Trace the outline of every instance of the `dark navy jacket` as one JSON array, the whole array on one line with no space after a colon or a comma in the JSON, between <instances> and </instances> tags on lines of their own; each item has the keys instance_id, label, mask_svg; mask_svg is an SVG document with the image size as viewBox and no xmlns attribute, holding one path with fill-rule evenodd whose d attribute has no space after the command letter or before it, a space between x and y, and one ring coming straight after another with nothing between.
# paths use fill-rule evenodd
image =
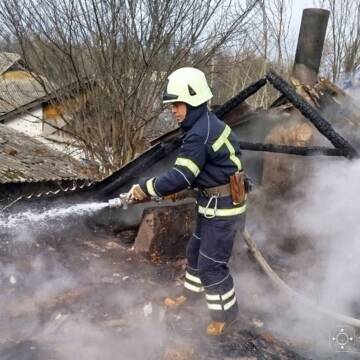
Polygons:
<instances>
[{"instance_id":1,"label":"dark navy jacket","mask_svg":"<svg viewBox=\"0 0 360 360\"><path fill-rule=\"evenodd\" d=\"M187 188L207 188L221 185L229 183L229 177L237 171L242 169L240 158L241 153L238 139L230 127L216 117L213 113L208 111L207 104L191 109L181 125L185 133L179 154L172 169L159 176L141 181L140 185L142 189L146 194L154 196L163 196L177 192Z\"/></svg>"}]
</instances>

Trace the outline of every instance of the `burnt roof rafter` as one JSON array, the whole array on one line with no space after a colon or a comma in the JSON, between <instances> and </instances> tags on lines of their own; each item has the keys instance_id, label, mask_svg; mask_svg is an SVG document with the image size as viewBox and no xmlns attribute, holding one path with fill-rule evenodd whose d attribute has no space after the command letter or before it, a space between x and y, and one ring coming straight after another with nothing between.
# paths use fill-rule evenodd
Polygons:
<instances>
[{"instance_id":1,"label":"burnt roof rafter","mask_svg":"<svg viewBox=\"0 0 360 360\"><path fill-rule=\"evenodd\" d=\"M272 70L267 73L265 77L251 84L214 111L217 117L222 118L252 95L258 91L264 86L269 83L277 90L290 102L309 120L310 120L320 133L324 136L333 144L335 148L324 147L320 146L314 147L295 146L275 144L269 144L255 143L240 141L240 145L243 150L270 152L303 156L325 155L326 156L342 156L348 158L355 158L359 156L358 151L347 140L337 133L330 123L312 106L300 95L282 78ZM162 136L155 140L153 144L175 138L181 134L181 129L176 129Z\"/></svg>"},{"instance_id":2,"label":"burnt roof rafter","mask_svg":"<svg viewBox=\"0 0 360 360\"><path fill-rule=\"evenodd\" d=\"M283 79L273 71L269 71L266 76L267 79L274 88L281 92L283 96L297 108L301 112L303 116L310 120L320 133L324 136L333 144L336 149L342 150L342 155L350 159L359 157L359 153L352 144L335 131L332 125L311 105L300 95Z\"/></svg>"},{"instance_id":3,"label":"burnt roof rafter","mask_svg":"<svg viewBox=\"0 0 360 360\"><path fill-rule=\"evenodd\" d=\"M316 146L310 147L273 144L254 143L241 141L240 145L243 150L269 152L305 156L323 155L328 156L342 156L349 159L358 158L358 152L349 142L336 132L330 123L320 115L318 111L312 106L300 95L283 79L273 71L269 71L265 77L250 85L213 112L221 118L243 102L249 97L254 94L268 82L272 85L308 119L312 122L322 135L329 139L335 148ZM98 193L99 197L107 197L114 192L118 188L140 174L144 169L162 159L181 145L181 129L175 129L164 136L160 137L154 145L139 157L124 166L106 178L100 181L96 181L82 189L76 188L66 189L67 194L91 189ZM35 196L40 197L57 196L66 193L62 191L57 194L35 194L27 198L31 198Z\"/></svg>"}]
</instances>

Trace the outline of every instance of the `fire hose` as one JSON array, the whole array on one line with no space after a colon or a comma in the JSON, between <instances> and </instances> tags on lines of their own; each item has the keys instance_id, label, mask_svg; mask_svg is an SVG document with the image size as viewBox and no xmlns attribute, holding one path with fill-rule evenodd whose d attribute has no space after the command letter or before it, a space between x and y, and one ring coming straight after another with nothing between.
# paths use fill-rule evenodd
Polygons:
<instances>
[{"instance_id":1,"label":"fire hose","mask_svg":"<svg viewBox=\"0 0 360 360\"><path fill-rule=\"evenodd\" d=\"M253 257L264 272L268 276L271 281L277 288L285 293L289 297L298 301L304 305L322 314L330 317L344 324L360 328L360 320L355 318L344 315L324 308L318 305L311 300L303 296L294 290L281 279L268 263L260 251L255 242L246 229L243 233L243 237L246 244Z\"/></svg>"}]
</instances>

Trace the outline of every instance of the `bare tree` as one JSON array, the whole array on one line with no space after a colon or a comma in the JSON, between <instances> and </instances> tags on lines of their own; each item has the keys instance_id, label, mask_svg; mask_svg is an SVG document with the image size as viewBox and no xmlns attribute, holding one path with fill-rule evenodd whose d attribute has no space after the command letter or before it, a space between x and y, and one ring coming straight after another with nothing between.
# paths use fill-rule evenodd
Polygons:
<instances>
[{"instance_id":1,"label":"bare tree","mask_svg":"<svg viewBox=\"0 0 360 360\"><path fill-rule=\"evenodd\" d=\"M247 25L242 35L232 47L226 46L218 56L214 70L216 72L215 83L220 90L215 102L218 104L230 97L244 87L257 80L266 73L269 68L274 68L280 73L286 75L291 67L292 58L289 49L290 42L289 37L289 27L291 19L291 7L292 1L278 0L262 0L257 3L256 10L248 19ZM274 99L277 93L270 87L266 86L248 100L254 107L267 107Z\"/></svg>"},{"instance_id":2,"label":"bare tree","mask_svg":"<svg viewBox=\"0 0 360 360\"><path fill-rule=\"evenodd\" d=\"M290 56L289 51L289 29L292 15L291 11L292 5L292 0L268 0L268 5L266 9L266 16L273 47L272 51L276 54L276 62L280 68L288 65L289 60Z\"/></svg>"},{"instance_id":3,"label":"bare tree","mask_svg":"<svg viewBox=\"0 0 360 360\"><path fill-rule=\"evenodd\" d=\"M330 28L328 32L327 39L326 50L324 56L325 70L335 83L343 78L351 78L360 69L360 3L356 0L321 0L314 3L318 6L330 9Z\"/></svg>"},{"instance_id":4,"label":"bare tree","mask_svg":"<svg viewBox=\"0 0 360 360\"><path fill-rule=\"evenodd\" d=\"M66 125L63 129L80 144L89 159L99 161L107 172L124 164L133 157L143 136L145 126L157 118L161 110L159 98L168 74L180 66L187 65L206 67L212 57L220 48L234 39L234 34L239 34L246 19L258 1L248 1L244 7L229 0L34 0L11 0L0 3L1 37L14 39L23 58L36 73L45 76L49 81L45 82L38 76L47 93L57 93L57 102L61 98L63 119Z\"/></svg>"}]
</instances>

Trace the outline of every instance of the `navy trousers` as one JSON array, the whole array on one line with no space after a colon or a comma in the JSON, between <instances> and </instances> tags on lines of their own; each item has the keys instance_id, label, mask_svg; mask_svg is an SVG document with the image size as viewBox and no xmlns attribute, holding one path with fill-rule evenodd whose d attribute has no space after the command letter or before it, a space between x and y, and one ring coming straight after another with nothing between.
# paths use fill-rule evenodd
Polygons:
<instances>
[{"instance_id":1,"label":"navy trousers","mask_svg":"<svg viewBox=\"0 0 360 360\"><path fill-rule=\"evenodd\" d=\"M245 212L244 214L228 217L216 217L210 219L198 214L196 230L189 240L186 253L187 259L187 268L184 285L186 290L187 295L199 295L205 292L206 300L212 319L218 321L228 321L234 318L238 311L238 306L232 277L228 265L232 252L234 239L238 230L243 232L245 224Z\"/></svg>"}]
</instances>

